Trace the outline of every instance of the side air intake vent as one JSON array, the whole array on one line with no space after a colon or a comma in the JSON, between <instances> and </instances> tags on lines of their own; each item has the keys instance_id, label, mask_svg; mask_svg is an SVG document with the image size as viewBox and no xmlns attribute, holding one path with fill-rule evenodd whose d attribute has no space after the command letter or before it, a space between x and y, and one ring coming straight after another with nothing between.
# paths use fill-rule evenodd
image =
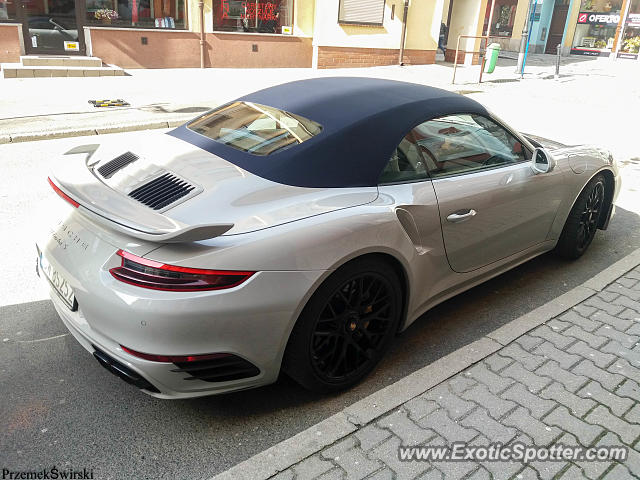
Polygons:
<instances>
[{"instance_id":1,"label":"side air intake vent","mask_svg":"<svg viewBox=\"0 0 640 480\"><path fill-rule=\"evenodd\" d=\"M170 173L165 174L137 188L128 194L129 196L155 210L159 210L167 206L185 196L196 187L185 181L178 178Z\"/></svg>"},{"instance_id":2,"label":"side air intake vent","mask_svg":"<svg viewBox=\"0 0 640 480\"><path fill-rule=\"evenodd\" d=\"M114 174L121 169L137 160L139 157L131 152L127 152L110 161L98 168L98 171L103 178L110 178Z\"/></svg>"}]
</instances>

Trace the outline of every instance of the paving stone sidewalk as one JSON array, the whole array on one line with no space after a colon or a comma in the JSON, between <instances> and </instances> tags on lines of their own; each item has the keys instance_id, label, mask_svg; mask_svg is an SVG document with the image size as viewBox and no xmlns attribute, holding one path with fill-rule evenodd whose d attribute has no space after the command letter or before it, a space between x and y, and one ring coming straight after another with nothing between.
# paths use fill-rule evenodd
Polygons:
<instances>
[{"instance_id":1,"label":"paving stone sidewalk","mask_svg":"<svg viewBox=\"0 0 640 480\"><path fill-rule=\"evenodd\" d=\"M396 479L602 479L621 480L640 477L640 267L636 267L596 294L557 317L541 325L483 360L372 422L336 443L273 477L282 480L358 478ZM518 441L530 446L579 445L584 447L617 445L629 447L628 459L623 462L555 461L524 463L459 461L453 462L399 461L398 450L400 446L429 445L450 445L454 442L467 442L472 445L487 445L495 441L508 445Z\"/></svg>"}]
</instances>

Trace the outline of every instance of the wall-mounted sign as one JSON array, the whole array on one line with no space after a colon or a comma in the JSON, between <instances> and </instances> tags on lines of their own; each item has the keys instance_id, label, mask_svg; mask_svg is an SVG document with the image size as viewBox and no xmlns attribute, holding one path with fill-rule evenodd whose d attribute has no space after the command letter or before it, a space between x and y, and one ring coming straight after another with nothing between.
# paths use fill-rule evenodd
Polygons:
<instances>
[{"instance_id":1,"label":"wall-mounted sign","mask_svg":"<svg viewBox=\"0 0 640 480\"><path fill-rule=\"evenodd\" d=\"M602 25L617 25L620 20L620 14L613 14L597 12L580 12L578 16L577 24Z\"/></svg>"},{"instance_id":2,"label":"wall-mounted sign","mask_svg":"<svg viewBox=\"0 0 640 480\"><path fill-rule=\"evenodd\" d=\"M542 8L543 5L542 2L538 2L535 4L535 8L533 14L533 21L535 22L540 21Z\"/></svg>"},{"instance_id":3,"label":"wall-mounted sign","mask_svg":"<svg viewBox=\"0 0 640 480\"><path fill-rule=\"evenodd\" d=\"M70 41L64 41L64 50L67 51L79 51L80 47L78 42Z\"/></svg>"},{"instance_id":4,"label":"wall-mounted sign","mask_svg":"<svg viewBox=\"0 0 640 480\"><path fill-rule=\"evenodd\" d=\"M627 26L632 27L640 27L640 14L636 13L629 13L627 19Z\"/></svg>"},{"instance_id":5,"label":"wall-mounted sign","mask_svg":"<svg viewBox=\"0 0 640 480\"><path fill-rule=\"evenodd\" d=\"M276 21L278 18L278 11L275 3L267 2L239 2L231 0L222 0L222 18L258 19L264 21Z\"/></svg>"}]
</instances>

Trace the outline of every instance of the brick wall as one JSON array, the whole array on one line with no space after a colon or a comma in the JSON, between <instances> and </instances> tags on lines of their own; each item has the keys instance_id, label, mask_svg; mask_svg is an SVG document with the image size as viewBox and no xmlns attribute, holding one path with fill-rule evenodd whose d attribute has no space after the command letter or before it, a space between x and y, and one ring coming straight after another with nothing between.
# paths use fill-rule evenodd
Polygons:
<instances>
[{"instance_id":1,"label":"brick wall","mask_svg":"<svg viewBox=\"0 0 640 480\"><path fill-rule=\"evenodd\" d=\"M458 51L458 57L457 64L463 64L465 59L465 54L470 53L474 54L472 60L472 65L479 65L480 59L479 52L474 52ZM448 47L445 51L445 61L452 63L454 62L455 54L455 49L448 49Z\"/></svg>"},{"instance_id":2,"label":"brick wall","mask_svg":"<svg viewBox=\"0 0 640 480\"><path fill-rule=\"evenodd\" d=\"M393 65L398 63L399 49L360 48L354 47L342 47L320 46L318 49L318 68L368 67L373 66ZM435 63L435 50L419 50L405 49L403 59L405 64L430 64Z\"/></svg>"},{"instance_id":3,"label":"brick wall","mask_svg":"<svg viewBox=\"0 0 640 480\"><path fill-rule=\"evenodd\" d=\"M192 68L200 66L200 55L199 34L188 31L176 31L91 28L92 53L107 63L117 65L123 68ZM312 47L310 38L269 35L206 33L205 38L205 67L225 67L256 68L277 67L300 68L311 67L312 59ZM142 37L146 37L147 44L142 44ZM254 44L258 50L254 52Z\"/></svg>"}]
</instances>

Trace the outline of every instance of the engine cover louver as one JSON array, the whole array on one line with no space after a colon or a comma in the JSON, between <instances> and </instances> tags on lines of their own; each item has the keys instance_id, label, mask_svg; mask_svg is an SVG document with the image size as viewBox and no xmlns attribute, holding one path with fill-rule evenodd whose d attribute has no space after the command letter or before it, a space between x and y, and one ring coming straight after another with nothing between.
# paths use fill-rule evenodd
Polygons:
<instances>
[{"instance_id":1,"label":"engine cover louver","mask_svg":"<svg viewBox=\"0 0 640 480\"><path fill-rule=\"evenodd\" d=\"M129 196L155 210L159 210L167 206L185 196L196 187L170 173L166 173L161 176L135 189L129 193Z\"/></svg>"},{"instance_id":2,"label":"engine cover louver","mask_svg":"<svg viewBox=\"0 0 640 480\"><path fill-rule=\"evenodd\" d=\"M98 171L103 178L110 178L114 174L121 169L137 160L139 157L131 152L127 152L110 161L98 168Z\"/></svg>"}]
</instances>

